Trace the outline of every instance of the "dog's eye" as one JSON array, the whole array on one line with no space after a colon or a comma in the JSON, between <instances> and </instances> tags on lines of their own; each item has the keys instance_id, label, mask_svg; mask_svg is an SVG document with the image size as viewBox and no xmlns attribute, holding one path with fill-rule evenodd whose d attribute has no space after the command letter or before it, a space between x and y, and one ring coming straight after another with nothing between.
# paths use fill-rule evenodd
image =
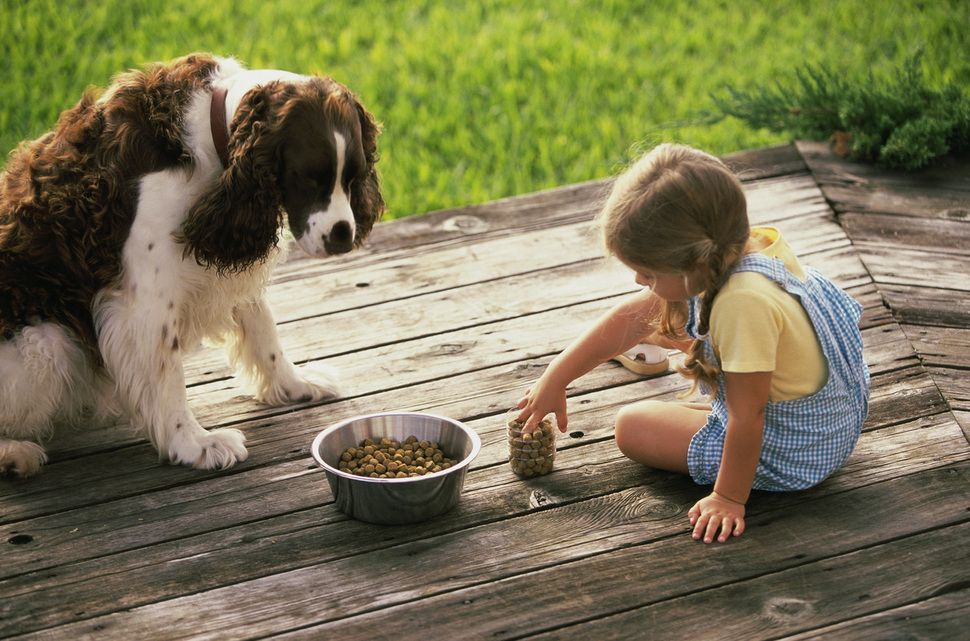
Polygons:
<instances>
[{"instance_id":1,"label":"dog's eye","mask_svg":"<svg viewBox=\"0 0 970 641\"><path fill-rule=\"evenodd\" d=\"M314 178L310 176L306 176L303 178L303 182L306 187L310 189L315 190L319 188L319 182Z\"/></svg>"}]
</instances>

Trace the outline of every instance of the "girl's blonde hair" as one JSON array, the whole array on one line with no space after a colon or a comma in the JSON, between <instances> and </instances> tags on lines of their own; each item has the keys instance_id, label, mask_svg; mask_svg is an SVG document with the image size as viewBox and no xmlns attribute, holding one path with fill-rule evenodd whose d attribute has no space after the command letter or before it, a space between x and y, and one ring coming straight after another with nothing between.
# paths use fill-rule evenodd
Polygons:
<instances>
[{"instance_id":1,"label":"girl's blonde hair","mask_svg":"<svg viewBox=\"0 0 970 641\"><path fill-rule=\"evenodd\" d=\"M606 251L630 266L663 273L686 274L701 266L706 267L707 280L700 298L698 329L700 335L707 335L712 304L730 267L744 253L750 234L745 197L740 181L722 161L706 153L682 145L662 144L641 158L617 178L610 195L598 219ZM698 382L706 383L712 391L717 390L718 370L704 355L703 341L697 340L694 344L680 371ZM668 338L683 339L688 313L686 301L664 301L658 329Z\"/></svg>"}]
</instances>

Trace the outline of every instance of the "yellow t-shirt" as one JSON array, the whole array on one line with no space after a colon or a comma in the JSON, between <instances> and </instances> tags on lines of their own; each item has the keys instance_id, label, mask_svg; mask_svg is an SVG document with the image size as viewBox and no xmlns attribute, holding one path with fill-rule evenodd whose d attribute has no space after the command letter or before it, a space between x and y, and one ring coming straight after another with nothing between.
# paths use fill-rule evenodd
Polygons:
<instances>
[{"instance_id":1,"label":"yellow t-shirt","mask_svg":"<svg viewBox=\"0 0 970 641\"><path fill-rule=\"evenodd\" d=\"M751 272L738 272L729 278L715 299L710 318L710 336L723 371L738 373L773 371L768 400L778 401L802 398L813 395L825 385L828 377L828 365L811 321L798 299L764 275ZM806 280L806 275L792 249L775 228L761 227L752 229L752 239L769 245L758 253L782 259L789 271L801 280Z\"/></svg>"}]
</instances>

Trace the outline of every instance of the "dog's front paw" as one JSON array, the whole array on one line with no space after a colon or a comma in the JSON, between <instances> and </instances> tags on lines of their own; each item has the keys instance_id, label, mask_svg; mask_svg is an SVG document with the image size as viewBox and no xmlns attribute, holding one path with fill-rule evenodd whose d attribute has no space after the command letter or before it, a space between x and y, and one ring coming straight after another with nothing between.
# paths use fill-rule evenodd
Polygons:
<instances>
[{"instance_id":1,"label":"dog's front paw","mask_svg":"<svg viewBox=\"0 0 970 641\"><path fill-rule=\"evenodd\" d=\"M0 476L7 474L13 474L23 478L30 476L38 472L43 464L47 462L47 456L43 447L36 443L29 441L16 440L0 438Z\"/></svg>"},{"instance_id":2,"label":"dog's front paw","mask_svg":"<svg viewBox=\"0 0 970 641\"><path fill-rule=\"evenodd\" d=\"M245 437L239 429L226 428L207 431L198 427L194 430L186 428L171 442L169 449L169 457L171 461L201 469L226 469L238 462L244 461L248 455L245 445Z\"/></svg>"},{"instance_id":3,"label":"dog's front paw","mask_svg":"<svg viewBox=\"0 0 970 641\"><path fill-rule=\"evenodd\" d=\"M336 369L322 364L315 364L293 369L290 376L283 380L276 380L264 390L262 394L257 395L257 400L272 405L282 405L292 403L309 402L336 398L342 396L342 390L339 380L339 376Z\"/></svg>"}]
</instances>

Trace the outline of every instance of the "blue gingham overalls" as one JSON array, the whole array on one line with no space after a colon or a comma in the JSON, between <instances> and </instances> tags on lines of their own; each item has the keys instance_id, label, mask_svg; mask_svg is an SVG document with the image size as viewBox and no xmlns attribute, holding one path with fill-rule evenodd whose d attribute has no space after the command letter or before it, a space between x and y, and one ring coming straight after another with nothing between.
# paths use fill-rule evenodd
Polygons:
<instances>
[{"instance_id":1,"label":"blue gingham overalls","mask_svg":"<svg viewBox=\"0 0 970 641\"><path fill-rule=\"evenodd\" d=\"M869 372L862 355L862 340L858 325L862 307L847 294L814 269L806 268L807 281L803 282L789 272L781 259L758 254L747 254L730 274L747 271L763 274L800 300L814 327L828 362L829 376L823 388L810 397L767 403L765 425L760 461L753 484L754 489L781 491L808 488L818 483L843 464L852 452L867 414L869 393ZM688 468L693 479L700 484L714 484L720 465L728 416L723 373L718 388L707 423L692 439L688 452ZM696 335L700 299L690 299L688 333L692 337L705 339L705 352L712 363L717 364L710 338Z\"/></svg>"}]
</instances>

